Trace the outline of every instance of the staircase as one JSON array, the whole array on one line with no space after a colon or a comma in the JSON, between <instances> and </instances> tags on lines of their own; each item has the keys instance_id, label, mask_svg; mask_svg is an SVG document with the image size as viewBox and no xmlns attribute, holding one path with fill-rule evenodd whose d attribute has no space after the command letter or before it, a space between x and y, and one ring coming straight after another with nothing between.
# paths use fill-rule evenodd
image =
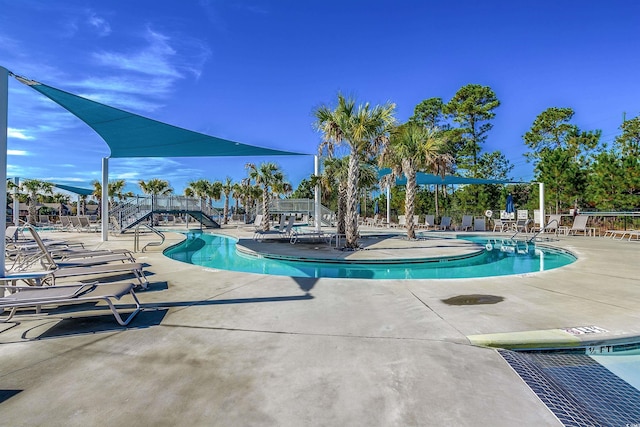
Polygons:
<instances>
[{"instance_id":1,"label":"staircase","mask_svg":"<svg viewBox=\"0 0 640 427\"><path fill-rule=\"evenodd\" d=\"M200 199L184 197L185 196L138 196L126 199L115 206L109 211L110 224L112 228L112 232L118 233L122 233L137 226L139 224L150 219L154 214L188 215L200 222L206 228L220 228L219 223L213 218L220 218L219 212L215 209L202 203Z\"/></svg>"}]
</instances>

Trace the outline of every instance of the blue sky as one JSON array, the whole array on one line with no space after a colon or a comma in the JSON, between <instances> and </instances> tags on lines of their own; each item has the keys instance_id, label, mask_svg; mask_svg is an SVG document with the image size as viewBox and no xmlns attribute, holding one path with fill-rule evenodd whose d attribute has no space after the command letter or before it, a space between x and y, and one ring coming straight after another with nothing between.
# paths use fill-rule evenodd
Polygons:
<instances>
[{"instance_id":1,"label":"blue sky","mask_svg":"<svg viewBox=\"0 0 640 427\"><path fill-rule=\"evenodd\" d=\"M113 106L188 129L248 144L314 154L321 137L313 128L313 109L322 104L333 105L338 92L353 96L360 102L395 102L399 121L406 121L419 101L436 96L448 101L460 87L471 83L491 86L501 103L483 150L502 150L514 166L513 179L532 179L532 166L525 161L522 137L538 114L549 107L572 107L575 111L574 122L584 130L602 129L604 142L614 140L625 111L629 119L639 114L640 1L467 1L253 0L249 1L213 0L60 1L0 0L0 64L14 73ZM30 88L10 78L9 86L8 177L36 178L83 187L100 178L101 158L109 155L108 146L86 125ZM180 195L188 182L197 179L222 180L228 176L237 181L246 176L246 162L276 161L294 186L313 172L313 156L257 158L189 158L113 159L110 163L110 179L126 179L130 191L139 192L138 179L166 178Z\"/></svg>"}]
</instances>

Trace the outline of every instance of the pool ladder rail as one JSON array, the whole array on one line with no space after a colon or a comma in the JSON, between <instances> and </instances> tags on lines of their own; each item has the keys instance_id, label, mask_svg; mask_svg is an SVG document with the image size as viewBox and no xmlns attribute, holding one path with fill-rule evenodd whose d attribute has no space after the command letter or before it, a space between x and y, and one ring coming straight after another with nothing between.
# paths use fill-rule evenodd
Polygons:
<instances>
[{"instance_id":1,"label":"pool ladder rail","mask_svg":"<svg viewBox=\"0 0 640 427\"><path fill-rule=\"evenodd\" d=\"M551 225L555 223L554 234L556 236L557 236L559 227L559 222L555 219L551 221L542 228L535 233L533 235L528 241L529 243L533 241L539 234L544 232Z\"/></svg>"},{"instance_id":2,"label":"pool ladder rail","mask_svg":"<svg viewBox=\"0 0 640 427\"><path fill-rule=\"evenodd\" d=\"M142 223L137 225L135 229L134 242L134 253L140 252L144 252L148 246L161 246L165 240L165 236L162 232L147 224ZM156 242L158 241L154 241L147 243L140 251L140 234L141 234L140 230L141 226L146 228L160 237L162 241Z\"/></svg>"}]
</instances>

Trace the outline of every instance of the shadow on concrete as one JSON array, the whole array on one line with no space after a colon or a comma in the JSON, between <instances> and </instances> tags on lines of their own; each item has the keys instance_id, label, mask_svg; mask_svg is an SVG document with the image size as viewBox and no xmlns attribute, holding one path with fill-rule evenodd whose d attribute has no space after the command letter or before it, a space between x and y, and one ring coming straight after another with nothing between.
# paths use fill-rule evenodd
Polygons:
<instances>
[{"instance_id":1,"label":"shadow on concrete","mask_svg":"<svg viewBox=\"0 0 640 427\"><path fill-rule=\"evenodd\" d=\"M23 390L2 389L0 389L0 403L1 403L9 399L14 396L23 391Z\"/></svg>"},{"instance_id":2,"label":"shadow on concrete","mask_svg":"<svg viewBox=\"0 0 640 427\"><path fill-rule=\"evenodd\" d=\"M308 293L304 295L289 296L271 297L241 298L230 299L212 300L188 301L176 301L155 303L143 304L143 310L154 309L158 309L174 307L204 306L215 305L240 304L254 303L271 302L302 301L315 299L314 297Z\"/></svg>"},{"instance_id":3,"label":"shadow on concrete","mask_svg":"<svg viewBox=\"0 0 640 427\"><path fill-rule=\"evenodd\" d=\"M98 315L96 316L92 315L66 318L61 320L51 327L33 339L47 339L71 336L123 331L129 329L141 329L159 325L166 315L167 310L158 309L156 310L141 311L127 326L121 326L117 323L112 314ZM28 336L31 330L27 330L21 338L30 339ZM94 307L93 309L102 309L102 307ZM121 305L117 307L121 310ZM104 309L109 310L106 306Z\"/></svg>"}]
</instances>

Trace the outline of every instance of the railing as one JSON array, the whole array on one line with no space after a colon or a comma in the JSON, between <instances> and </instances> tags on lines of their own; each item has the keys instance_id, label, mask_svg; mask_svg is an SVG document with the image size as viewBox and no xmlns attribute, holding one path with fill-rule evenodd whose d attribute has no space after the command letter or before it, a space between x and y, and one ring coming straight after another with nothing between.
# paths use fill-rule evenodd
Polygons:
<instances>
[{"instance_id":1,"label":"railing","mask_svg":"<svg viewBox=\"0 0 640 427\"><path fill-rule=\"evenodd\" d=\"M515 240L515 237L523 230L525 230L525 234L527 231L528 225L533 223L533 219L527 219L524 223L523 225L519 226L517 225L517 221L515 225L516 229L515 233L510 237L511 240Z\"/></svg>"},{"instance_id":2,"label":"railing","mask_svg":"<svg viewBox=\"0 0 640 427\"><path fill-rule=\"evenodd\" d=\"M144 195L126 199L110 209L109 215L118 225L120 230L125 229L153 211L154 212L172 211L179 212L202 212L215 220L220 221L221 215L218 210L208 205L199 198L192 198L184 196L164 196Z\"/></svg>"},{"instance_id":3,"label":"railing","mask_svg":"<svg viewBox=\"0 0 640 427\"><path fill-rule=\"evenodd\" d=\"M535 233L527 242L530 243L540 234L544 232L551 224L555 223L555 234L557 234L557 230L559 229L560 225L558 221L559 220L553 219L542 228Z\"/></svg>"},{"instance_id":4,"label":"railing","mask_svg":"<svg viewBox=\"0 0 640 427\"><path fill-rule=\"evenodd\" d=\"M276 199L269 202L269 213L302 213L315 220L315 201L312 199ZM320 220L322 225L329 226L335 225L336 216L334 212L321 204L320 215ZM260 203L257 208L257 214L262 214L262 206Z\"/></svg>"},{"instance_id":5,"label":"railing","mask_svg":"<svg viewBox=\"0 0 640 427\"><path fill-rule=\"evenodd\" d=\"M135 228L134 243L134 252L144 252L148 246L160 246L164 243L165 239L165 235L163 233L147 224L140 224ZM161 242L150 242L145 245L141 250L139 250L140 242L139 243L140 229L141 227L145 227L160 237L161 237Z\"/></svg>"}]
</instances>

